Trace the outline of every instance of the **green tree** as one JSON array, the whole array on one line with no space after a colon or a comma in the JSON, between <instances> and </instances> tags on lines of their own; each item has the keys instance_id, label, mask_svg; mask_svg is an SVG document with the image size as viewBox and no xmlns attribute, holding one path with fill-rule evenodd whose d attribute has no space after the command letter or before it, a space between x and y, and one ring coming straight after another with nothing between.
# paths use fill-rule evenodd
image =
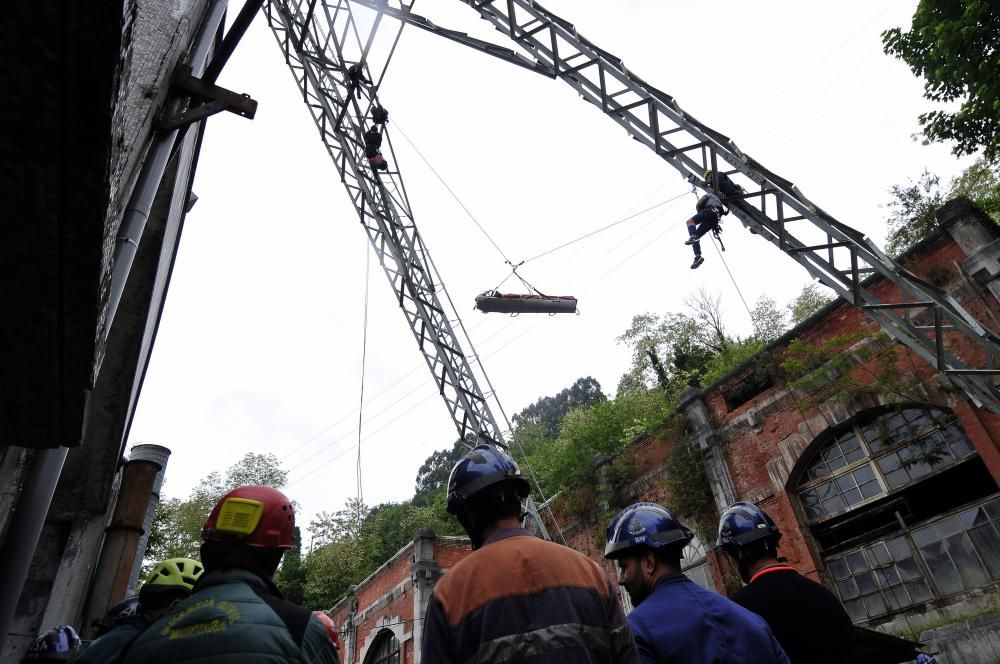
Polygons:
<instances>
[{"instance_id":1,"label":"green tree","mask_svg":"<svg viewBox=\"0 0 1000 664\"><path fill-rule=\"evenodd\" d=\"M282 559L281 566L273 579L287 600L300 605L304 600L305 584L307 580L306 570L303 564L301 549L301 533L299 527L294 527L292 548L286 552Z\"/></svg>"},{"instance_id":2,"label":"green tree","mask_svg":"<svg viewBox=\"0 0 1000 664\"><path fill-rule=\"evenodd\" d=\"M938 176L925 171L917 181L910 180L906 186L895 185L890 188L890 200L887 205L890 214L886 219L889 231L886 246L886 253L895 257L930 234L937 228L936 212L946 201L959 197L968 198L996 220L1000 218L1000 164L991 165L981 158L967 168L943 189Z\"/></svg>"},{"instance_id":3,"label":"green tree","mask_svg":"<svg viewBox=\"0 0 1000 664\"><path fill-rule=\"evenodd\" d=\"M916 75L924 78L924 96L928 101L948 103L961 102L957 111L934 110L921 114L919 120L925 136L932 141L955 141L953 152L957 155L973 154L983 148L987 160L996 161L1000 156L1000 20L1000 5L994 0L919 0L908 33L897 27L882 33L884 52L903 60Z\"/></svg>"},{"instance_id":4,"label":"green tree","mask_svg":"<svg viewBox=\"0 0 1000 664\"><path fill-rule=\"evenodd\" d=\"M591 376L579 378L569 387L564 389L554 396L547 396L539 398L536 402L528 406L513 417L514 424L518 426L529 423L535 423L543 426L544 435L548 437L554 437L558 435L561 421L567 412L574 408L605 400L606 398L598 381Z\"/></svg>"},{"instance_id":5,"label":"green tree","mask_svg":"<svg viewBox=\"0 0 1000 664\"><path fill-rule=\"evenodd\" d=\"M939 177L925 170L917 181L910 180L906 186L893 185L890 190L891 199L887 206L890 212L887 222L889 230L886 246L886 253L891 256L898 256L906 249L931 233L936 227L935 213L947 199L941 190Z\"/></svg>"},{"instance_id":6,"label":"green tree","mask_svg":"<svg viewBox=\"0 0 1000 664\"><path fill-rule=\"evenodd\" d=\"M833 296L825 293L819 285L812 283L805 285L797 297L786 307L791 319L792 325L798 325L827 305L833 300Z\"/></svg>"},{"instance_id":7,"label":"green tree","mask_svg":"<svg viewBox=\"0 0 1000 664\"><path fill-rule=\"evenodd\" d=\"M785 312L780 308L774 300L766 295L761 295L750 312L751 317L758 339L766 344L780 337L788 328Z\"/></svg>"},{"instance_id":8,"label":"green tree","mask_svg":"<svg viewBox=\"0 0 1000 664\"><path fill-rule=\"evenodd\" d=\"M620 380L618 393L637 390L642 391L659 385L667 395L668 400L673 399L688 386L702 384L705 370L711 359L731 346L734 340L726 331L720 305L720 297L702 289L685 299L688 311L683 313L669 312L661 316L647 313L633 317L632 326L617 340L633 349L632 367Z\"/></svg>"},{"instance_id":9,"label":"green tree","mask_svg":"<svg viewBox=\"0 0 1000 664\"><path fill-rule=\"evenodd\" d=\"M449 450L439 450L432 453L419 468L416 480L414 500L422 502L437 492L445 489L452 469L469 448L464 440L458 439Z\"/></svg>"},{"instance_id":10,"label":"green tree","mask_svg":"<svg viewBox=\"0 0 1000 664\"><path fill-rule=\"evenodd\" d=\"M368 562L364 556L360 541L354 538L343 538L328 543L316 549L307 556L304 562L306 580L304 586L304 602L310 609L328 609L344 596L349 588L365 578Z\"/></svg>"}]
</instances>

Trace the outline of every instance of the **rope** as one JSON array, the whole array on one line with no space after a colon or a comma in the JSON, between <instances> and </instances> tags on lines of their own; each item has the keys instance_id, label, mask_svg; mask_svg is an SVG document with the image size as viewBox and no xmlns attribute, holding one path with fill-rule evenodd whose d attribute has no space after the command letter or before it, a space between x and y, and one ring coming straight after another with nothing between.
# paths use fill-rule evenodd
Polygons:
<instances>
[{"instance_id":1,"label":"rope","mask_svg":"<svg viewBox=\"0 0 1000 664\"><path fill-rule=\"evenodd\" d=\"M358 421L358 433L356 475L356 483L357 499L359 504L363 504L362 465L361 460L361 443L364 400L364 392L366 361L369 300L370 272L370 259L371 253L366 245L365 287L364 295L363 338L363 343L361 365L361 378Z\"/></svg>"},{"instance_id":2,"label":"rope","mask_svg":"<svg viewBox=\"0 0 1000 664\"><path fill-rule=\"evenodd\" d=\"M755 329L758 335L760 335L760 330L753 316L752 312L739 288L739 287L723 256L723 252L719 250L718 246L713 241L713 247L715 247L717 253L726 271L730 278L737 293L747 312L751 322Z\"/></svg>"},{"instance_id":3,"label":"rope","mask_svg":"<svg viewBox=\"0 0 1000 664\"><path fill-rule=\"evenodd\" d=\"M650 211L679 199L689 193L686 189L684 192L654 205L634 213L605 226L589 232L575 239L557 246L525 260L520 263L522 264L527 263L581 241L620 224L635 218Z\"/></svg>"},{"instance_id":4,"label":"rope","mask_svg":"<svg viewBox=\"0 0 1000 664\"><path fill-rule=\"evenodd\" d=\"M420 158L458 204L475 224L480 231L504 259L508 263L512 263L508 257L502 250L464 203L458 197L435 168L430 163L427 159L403 130L396 121L395 127Z\"/></svg>"}]
</instances>

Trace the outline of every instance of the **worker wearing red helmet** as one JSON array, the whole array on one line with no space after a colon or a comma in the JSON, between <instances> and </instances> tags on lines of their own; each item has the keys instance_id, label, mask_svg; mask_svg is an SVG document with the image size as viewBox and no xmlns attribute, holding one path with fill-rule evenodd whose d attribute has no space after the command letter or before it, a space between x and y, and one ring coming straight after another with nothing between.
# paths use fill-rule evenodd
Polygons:
<instances>
[{"instance_id":1,"label":"worker wearing red helmet","mask_svg":"<svg viewBox=\"0 0 1000 664\"><path fill-rule=\"evenodd\" d=\"M261 662L289 662L339 664L339 658L326 626L311 612L284 599L272 580L285 551L292 547L294 510L290 500L280 491L266 486L244 486L230 491L216 504L204 525L202 536L201 558L205 571L195 586L195 592L152 625L134 641L122 660L127 664L150 664L219 661L238 661L242 664Z\"/></svg>"}]
</instances>

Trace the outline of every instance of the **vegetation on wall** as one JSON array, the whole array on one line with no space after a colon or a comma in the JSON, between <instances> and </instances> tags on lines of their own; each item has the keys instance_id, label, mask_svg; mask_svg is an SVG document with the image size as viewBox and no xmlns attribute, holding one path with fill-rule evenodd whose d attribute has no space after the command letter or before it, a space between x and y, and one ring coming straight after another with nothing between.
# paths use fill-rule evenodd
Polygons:
<instances>
[{"instance_id":1,"label":"vegetation on wall","mask_svg":"<svg viewBox=\"0 0 1000 664\"><path fill-rule=\"evenodd\" d=\"M719 520L702 451L689 439L683 439L671 452L664 464L666 475L666 487L671 497L671 508L686 519L687 524L695 530L701 540L705 542L714 542L715 527Z\"/></svg>"}]
</instances>

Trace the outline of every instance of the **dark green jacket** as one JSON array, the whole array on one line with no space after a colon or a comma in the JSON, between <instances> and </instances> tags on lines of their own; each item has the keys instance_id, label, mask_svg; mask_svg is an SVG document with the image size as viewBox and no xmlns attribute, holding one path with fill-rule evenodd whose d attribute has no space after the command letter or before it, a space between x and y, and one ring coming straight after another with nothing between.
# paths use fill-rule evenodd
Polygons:
<instances>
[{"instance_id":1,"label":"dark green jacket","mask_svg":"<svg viewBox=\"0 0 1000 664\"><path fill-rule=\"evenodd\" d=\"M324 626L310 611L285 600L271 581L246 570L224 569L205 573L195 586L195 592L152 625L131 645L123 661L127 664L174 664L211 662L220 664L307 663L338 664L337 654Z\"/></svg>"},{"instance_id":2,"label":"dark green jacket","mask_svg":"<svg viewBox=\"0 0 1000 664\"><path fill-rule=\"evenodd\" d=\"M123 649L139 636L148 625L148 621L140 616L133 616L123 621L105 634L94 641L73 660L74 664L103 664L116 662Z\"/></svg>"}]
</instances>

